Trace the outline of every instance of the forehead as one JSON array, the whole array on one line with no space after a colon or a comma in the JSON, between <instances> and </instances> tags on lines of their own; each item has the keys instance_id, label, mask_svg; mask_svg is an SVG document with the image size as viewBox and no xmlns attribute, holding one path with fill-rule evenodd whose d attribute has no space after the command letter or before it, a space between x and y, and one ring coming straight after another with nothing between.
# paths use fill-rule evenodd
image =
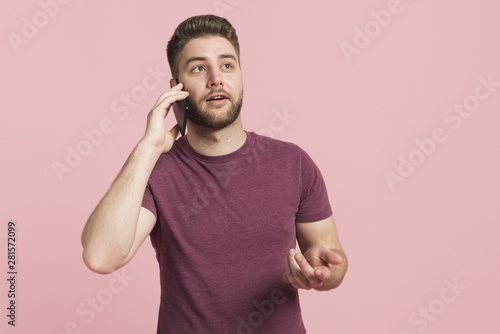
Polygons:
<instances>
[{"instance_id":1,"label":"forehead","mask_svg":"<svg viewBox=\"0 0 500 334\"><path fill-rule=\"evenodd\" d=\"M233 55L237 60L237 56L234 48L230 42L225 38L218 36L209 36L192 39L188 42L181 53L179 61L179 65L182 67L188 60L195 57L198 58L217 59L221 55Z\"/></svg>"}]
</instances>

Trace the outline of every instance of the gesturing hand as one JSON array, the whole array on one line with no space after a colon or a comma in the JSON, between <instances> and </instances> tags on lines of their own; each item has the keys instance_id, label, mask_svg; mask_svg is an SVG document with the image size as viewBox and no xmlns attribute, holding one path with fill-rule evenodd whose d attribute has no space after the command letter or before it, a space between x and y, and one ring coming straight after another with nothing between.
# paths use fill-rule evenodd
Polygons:
<instances>
[{"instance_id":1,"label":"gesturing hand","mask_svg":"<svg viewBox=\"0 0 500 334\"><path fill-rule=\"evenodd\" d=\"M143 139L145 141L159 149L164 153L170 150L176 138L179 134L179 129L176 124L169 132L165 127L165 118L173 102L185 99L190 94L187 92L182 90L182 82L172 87L169 91L165 92L160 96L148 115L148 120L145 135Z\"/></svg>"},{"instance_id":2,"label":"gesturing hand","mask_svg":"<svg viewBox=\"0 0 500 334\"><path fill-rule=\"evenodd\" d=\"M308 290L312 289L318 289L330 278L332 274L331 270L333 266L342 263L342 257L327 248L319 246L310 247L303 255L292 248L286 255L286 274L288 279L293 286L298 289L300 288Z\"/></svg>"}]
</instances>

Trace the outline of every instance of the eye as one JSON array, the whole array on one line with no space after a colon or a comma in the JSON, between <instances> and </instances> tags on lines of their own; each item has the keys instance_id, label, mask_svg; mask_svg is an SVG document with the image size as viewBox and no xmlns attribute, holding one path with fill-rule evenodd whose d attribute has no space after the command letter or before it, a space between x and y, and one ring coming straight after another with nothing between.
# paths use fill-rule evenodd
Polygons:
<instances>
[{"instance_id":1,"label":"eye","mask_svg":"<svg viewBox=\"0 0 500 334\"><path fill-rule=\"evenodd\" d=\"M222 68L228 70L232 68L232 65L228 63L224 63L226 64L223 64Z\"/></svg>"},{"instance_id":2,"label":"eye","mask_svg":"<svg viewBox=\"0 0 500 334\"><path fill-rule=\"evenodd\" d=\"M196 66L193 70L193 72L200 72L204 70L203 66Z\"/></svg>"}]
</instances>

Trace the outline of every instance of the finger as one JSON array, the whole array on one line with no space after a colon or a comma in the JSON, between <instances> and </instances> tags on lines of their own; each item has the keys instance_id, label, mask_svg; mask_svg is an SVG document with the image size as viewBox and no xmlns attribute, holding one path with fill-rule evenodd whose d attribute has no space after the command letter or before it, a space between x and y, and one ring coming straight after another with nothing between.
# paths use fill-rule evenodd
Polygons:
<instances>
[{"instance_id":1,"label":"finger","mask_svg":"<svg viewBox=\"0 0 500 334\"><path fill-rule=\"evenodd\" d=\"M314 269L308 262L302 254L298 253L296 254L295 254L294 258L299 267L301 272L305 277L308 280L316 278L315 274L314 273Z\"/></svg>"},{"instance_id":2,"label":"finger","mask_svg":"<svg viewBox=\"0 0 500 334\"><path fill-rule=\"evenodd\" d=\"M285 258L286 274L287 277L290 283L297 289L299 289L303 287L306 288L305 284L301 284L301 283L298 278L298 274L296 273L300 273L300 269L295 261L294 257L295 251L294 249L291 249L287 254Z\"/></svg>"},{"instance_id":3,"label":"finger","mask_svg":"<svg viewBox=\"0 0 500 334\"><path fill-rule=\"evenodd\" d=\"M167 115L170 108L171 104L177 100L181 100L187 97L187 95L182 94L184 95L172 95L168 97L167 97L157 105L150 110L148 118L159 119L159 118L164 119L165 119Z\"/></svg>"},{"instance_id":4,"label":"finger","mask_svg":"<svg viewBox=\"0 0 500 334\"><path fill-rule=\"evenodd\" d=\"M166 92L162 93L156 102L152 109L154 109L162 105L168 109L168 106L164 106L167 101L169 105L175 101L185 99L189 94L189 92L176 89L173 89L177 87L178 86L173 86L175 87Z\"/></svg>"},{"instance_id":5,"label":"finger","mask_svg":"<svg viewBox=\"0 0 500 334\"><path fill-rule=\"evenodd\" d=\"M182 91L183 87L183 84L181 83L179 83L177 84L169 89L169 90L162 93L159 98L158 101L162 100L167 93L172 92L178 91Z\"/></svg>"},{"instance_id":6,"label":"finger","mask_svg":"<svg viewBox=\"0 0 500 334\"><path fill-rule=\"evenodd\" d=\"M182 90L183 86L183 83L180 82L178 83L171 88L171 90Z\"/></svg>"},{"instance_id":7,"label":"finger","mask_svg":"<svg viewBox=\"0 0 500 334\"><path fill-rule=\"evenodd\" d=\"M320 266L322 267L317 267L314 269L314 273L316 277L322 281L324 281L328 279L331 275L331 270L330 268L325 266Z\"/></svg>"},{"instance_id":8,"label":"finger","mask_svg":"<svg viewBox=\"0 0 500 334\"><path fill-rule=\"evenodd\" d=\"M294 252L292 251L294 250L290 250L285 257L285 261L286 275L289 281L294 287L298 289L299 287L299 285L294 276L292 271L291 264L291 260L293 260L293 255L289 255Z\"/></svg>"},{"instance_id":9,"label":"finger","mask_svg":"<svg viewBox=\"0 0 500 334\"><path fill-rule=\"evenodd\" d=\"M314 278L313 270L304 258L302 254L298 253L295 249L291 249L288 255L288 259L290 264L292 278L296 283L297 288L303 288L301 289L311 290L311 283L310 278L318 280ZM301 257L302 261L305 261L305 265L309 266L308 272L307 274L303 271L301 267L297 261L297 256Z\"/></svg>"},{"instance_id":10,"label":"finger","mask_svg":"<svg viewBox=\"0 0 500 334\"><path fill-rule=\"evenodd\" d=\"M153 108L154 109L160 108L169 111L167 110L171 107L169 106L176 101L179 101L185 99L189 94L188 92L182 91L176 91L174 92L170 91L165 94L161 99L159 99Z\"/></svg>"},{"instance_id":11,"label":"finger","mask_svg":"<svg viewBox=\"0 0 500 334\"><path fill-rule=\"evenodd\" d=\"M341 263L342 263L343 260L341 256L338 254L329 249L325 248L323 249L322 249L319 255L320 258L327 263L333 265L337 265Z\"/></svg>"}]
</instances>

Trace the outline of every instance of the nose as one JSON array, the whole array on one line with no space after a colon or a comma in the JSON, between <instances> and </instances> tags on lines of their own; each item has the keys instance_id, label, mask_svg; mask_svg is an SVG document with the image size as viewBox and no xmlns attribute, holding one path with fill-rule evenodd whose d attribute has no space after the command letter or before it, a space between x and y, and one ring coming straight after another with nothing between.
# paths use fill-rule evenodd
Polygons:
<instances>
[{"instance_id":1,"label":"nose","mask_svg":"<svg viewBox=\"0 0 500 334\"><path fill-rule=\"evenodd\" d=\"M223 86L223 82L221 72L218 70L212 70L210 73L208 83L207 81L208 87L209 88L216 88L220 86Z\"/></svg>"}]
</instances>

